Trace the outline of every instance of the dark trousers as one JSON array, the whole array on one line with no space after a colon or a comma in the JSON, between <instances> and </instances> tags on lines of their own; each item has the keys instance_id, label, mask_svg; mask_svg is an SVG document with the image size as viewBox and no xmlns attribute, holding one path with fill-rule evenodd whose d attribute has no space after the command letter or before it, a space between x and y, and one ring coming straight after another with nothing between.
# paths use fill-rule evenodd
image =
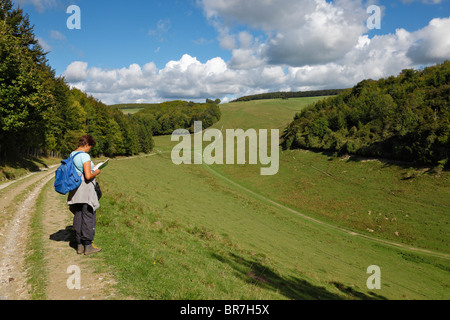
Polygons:
<instances>
[{"instance_id":1,"label":"dark trousers","mask_svg":"<svg viewBox=\"0 0 450 320\"><path fill-rule=\"evenodd\" d=\"M76 234L76 238L77 244L90 245L94 241L96 220L96 214L92 207L87 204L77 204L69 207L71 211L74 215L73 224Z\"/></svg>"}]
</instances>

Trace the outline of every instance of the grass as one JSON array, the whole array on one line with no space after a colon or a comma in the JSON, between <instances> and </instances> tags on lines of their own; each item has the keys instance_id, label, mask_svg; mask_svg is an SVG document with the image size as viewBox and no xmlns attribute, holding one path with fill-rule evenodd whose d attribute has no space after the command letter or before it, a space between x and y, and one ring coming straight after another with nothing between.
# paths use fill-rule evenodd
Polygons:
<instances>
[{"instance_id":1,"label":"grass","mask_svg":"<svg viewBox=\"0 0 450 320\"><path fill-rule=\"evenodd\" d=\"M407 168L388 166L381 161L365 162L357 162L336 158L323 154L296 150L282 153L280 159L280 172L275 176L258 178L256 168L246 170L240 167L222 166L213 168L223 175L258 193L313 217L370 235L445 253L449 252L448 233L449 235L448 216L450 206L449 181L448 172L438 177L432 174L426 173L412 180L403 178Z\"/></svg>"},{"instance_id":2,"label":"grass","mask_svg":"<svg viewBox=\"0 0 450 320\"><path fill-rule=\"evenodd\" d=\"M166 154L156 156L111 163L109 170L103 173L101 180L106 195L102 200L102 207L99 211L96 241L103 247L103 257L116 273L119 289L126 296L133 296L139 299L320 299L445 299L448 292L448 261L398 250L355 237L349 236L303 219L281 209L268 205L232 188L200 167L190 166L174 167ZM382 269L382 290L378 292L369 291L364 285L367 279L366 268L374 263Z\"/></svg>"},{"instance_id":3,"label":"grass","mask_svg":"<svg viewBox=\"0 0 450 320\"><path fill-rule=\"evenodd\" d=\"M46 270L45 256L44 239L44 235L42 223L45 212L44 208L45 198L49 190L52 186L53 180L51 180L42 189L36 201L35 213L32 217L30 225L31 233L27 245L27 253L25 260L25 266L27 274L27 281L30 287L30 296L32 300L47 300L46 290L48 283L48 276Z\"/></svg>"},{"instance_id":4,"label":"grass","mask_svg":"<svg viewBox=\"0 0 450 320\"><path fill-rule=\"evenodd\" d=\"M240 128L244 129L253 128L264 128L262 129L277 128L282 129L293 120L295 113L300 112L302 109L316 101L326 98L327 97L310 97L306 98L295 98L286 100L282 99L262 100L258 100L246 102L238 102L221 105L222 117L220 121L213 126L220 129L223 125L226 128Z\"/></svg>"},{"instance_id":5,"label":"grass","mask_svg":"<svg viewBox=\"0 0 450 320\"><path fill-rule=\"evenodd\" d=\"M104 196L97 214L96 243L104 249L93 261L102 258L101 267L114 275L120 296L141 299L222 299L229 300L312 299L449 299L449 259L395 247L340 231L336 226L358 231L379 239L393 240L446 253L448 249L448 171L438 175L424 169L404 167L381 161L364 161L352 158L334 158L328 155L300 150L280 152L280 172L276 176L263 177L259 175L259 166L218 166L172 165L169 152L176 143L170 141L170 137L155 137L156 148L163 153L126 160L113 160L99 178ZM285 100L265 100L221 105L223 116L215 128L284 128L294 114L318 98L300 98ZM43 267L40 244L36 241L32 254L27 258L34 298L43 300L45 279L40 276ZM367 267L377 264L381 270L382 290L370 290L366 287ZM39 197L33 226L38 226L42 217L43 194L51 186L47 184ZM293 212L319 219L325 223L318 223ZM33 227L37 237L40 230Z\"/></svg>"},{"instance_id":6,"label":"grass","mask_svg":"<svg viewBox=\"0 0 450 320\"><path fill-rule=\"evenodd\" d=\"M145 109L143 108L127 108L125 109L118 109L120 110L125 114L133 114L138 112L139 111Z\"/></svg>"},{"instance_id":7,"label":"grass","mask_svg":"<svg viewBox=\"0 0 450 320\"><path fill-rule=\"evenodd\" d=\"M26 197L35 185L36 184L32 184L24 189L23 191L14 195L12 200L4 207L2 211L0 211L0 220L5 222L10 220L14 215L16 211L19 204L25 201ZM8 194L8 190L0 190L0 198L4 198ZM15 182L19 184L23 182Z\"/></svg>"}]
</instances>

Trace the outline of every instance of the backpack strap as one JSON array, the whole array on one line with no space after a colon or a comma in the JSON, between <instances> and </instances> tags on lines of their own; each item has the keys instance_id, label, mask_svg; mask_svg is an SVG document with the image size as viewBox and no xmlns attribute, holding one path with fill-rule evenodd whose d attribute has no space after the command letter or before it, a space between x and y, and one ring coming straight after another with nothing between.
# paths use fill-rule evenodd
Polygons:
<instances>
[{"instance_id":1,"label":"backpack strap","mask_svg":"<svg viewBox=\"0 0 450 320\"><path fill-rule=\"evenodd\" d=\"M86 153L82 151L77 152L75 155L74 155L70 157L71 160L73 165L75 166L74 163L74 158L78 155L82 153ZM83 174L83 170L81 174L82 176Z\"/></svg>"},{"instance_id":2,"label":"backpack strap","mask_svg":"<svg viewBox=\"0 0 450 320\"><path fill-rule=\"evenodd\" d=\"M80 151L78 152L74 155L69 158L72 160L73 163L75 157L80 154L82 153L86 153L82 151Z\"/></svg>"},{"instance_id":3,"label":"backpack strap","mask_svg":"<svg viewBox=\"0 0 450 320\"><path fill-rule=\"evenodd\" d=\"M85 152L82 151L80 151L75 154L76 155L71 156L72 159L76 157L78 154L83 153Z\"/></svg>"}]
</instances>

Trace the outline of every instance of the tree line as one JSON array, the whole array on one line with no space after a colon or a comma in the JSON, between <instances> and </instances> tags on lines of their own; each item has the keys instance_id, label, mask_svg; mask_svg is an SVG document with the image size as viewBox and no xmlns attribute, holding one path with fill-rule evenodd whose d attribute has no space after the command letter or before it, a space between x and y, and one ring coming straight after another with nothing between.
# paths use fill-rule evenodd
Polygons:
<instances>
[{"instance_id":1,"label":"tree line","mask_svg":"<svg viewBox=\"0 0 450 320\"><path fill-rule=\"evenodd\" d=\"M241 97L230 102L237 102L257 100L272 99L280 99L299 98L306 97L329 96L333 96L338 94L345 89L326 89L324 90L307 91L289 92L275 92L258 94Z\"/></svg>"},{"instance_id":2,"label":"tree line","mask_svg":"<svg viewBox=\"0 0 450 320\"><path fill-rule=\"evenodd\" d=\"M444 63L418 70L408 69L402 71L399 75L377 80L364 80L351 89L347 89L336 96L319 101L299 112L283 133L282 147L286 149L305 148L331 151L340 154L350 154L397 159L424 165L449 165L450 141L450 60Z\"/></svg>"},{"instance_id":3,"label":"tree line","mask_svg":"<svg viewBox=\"0 0 450 320\"><path fill-rule=\"evenodd\" d=\"M45 53L35 37L28 15L19 8L15 8L11 0L0 0L0 155L2 159L20 156L27 153L27 150L38 149L45 154L55 153L64 156L76 149L79 137L86 134L92 135L97 140L97 146L91 151L94 156L102 154L109 156L122 155L131 155L141 152L149 152L153 147L152 133L144 119L130 119L118 110L114 110L92 97L76 89L70 89L62 77L57 77L53 69L49 66Z\"/></svg>"},{"instance_id":4,"label":"tree line","mask_svg":"<svg viewBox=\"0 0 450 320\"><path fill-rule=\"evenodd\" d=\"M213 101L207 98L206 103L197 103L190 101L184 101L180 100L164 102L159 104L140 105L145 107L131 116L131 119L139 119L148 123L152 131L155 136L162 135L171 135L175 130L180 128L187 129L192 133L194 132L194 121L202 121L203 129L210 127L215 123L221 119L221 112L219 107L220 99ZM135 107L139 105L131 105Z\"/></svg>"},{"instance_id":5,"label":"tree line","mask_svg":"<svg viewBox=\"0 0 450 320\"><path fill-rule=\"evenodd\" d=\"M39 154L66 156L77 147L78 138L86 134L92 135L98 144L90 151L93 156L105 155L110 157L150 152L154 148L153 135L168 134L179 128L190 128L195 120L202 120L205 126L210 126L220 118L220 111L216 102L209 101L205 104L179 101L155 105L135 115L126 115L116 108L112 108L79 90L69 87L63 77L57 77L49 64L45 53L36 38L28 16L19 8L15 8L11 0L0 0L0 160L17 158L30 154L30 150L40 150Z\"/></svg>"}]
</instances>

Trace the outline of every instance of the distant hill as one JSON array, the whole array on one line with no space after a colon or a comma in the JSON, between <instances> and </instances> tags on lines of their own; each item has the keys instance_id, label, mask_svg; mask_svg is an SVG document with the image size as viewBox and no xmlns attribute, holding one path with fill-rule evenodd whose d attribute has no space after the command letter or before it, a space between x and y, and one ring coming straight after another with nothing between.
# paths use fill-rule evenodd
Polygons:
<instances>
[{"instance_id":1,"label":"distant hill","mask_svg":"<svg viewBox=\"0 0 450 320\"><path fill-rule=\"evenodd\" d=\"M230 102L238 102L255 100L274 99L285 99L294 98L309 97L326 96L330 96L337 95L345 89L328 89L326 90L307 91L289 92L276 92L259 94L246 96L236 99Z\"/></svg>"},{"instance_id":2,"label":"distant hill","mask_svg":"<svg viewBox=\"0 0 450 320\"><path fill-rule=\"evenodd\" d=\"M334 152L403 160L419 164L448 166L448 160L450 152L450 61L418 71L410 69L404 70L397 76L378 80L364 80L351 89L345 90L337 96L320 101L298 113L283 135L283 148L301 148L325 150Z\"/></svg>"}]
</instances>

